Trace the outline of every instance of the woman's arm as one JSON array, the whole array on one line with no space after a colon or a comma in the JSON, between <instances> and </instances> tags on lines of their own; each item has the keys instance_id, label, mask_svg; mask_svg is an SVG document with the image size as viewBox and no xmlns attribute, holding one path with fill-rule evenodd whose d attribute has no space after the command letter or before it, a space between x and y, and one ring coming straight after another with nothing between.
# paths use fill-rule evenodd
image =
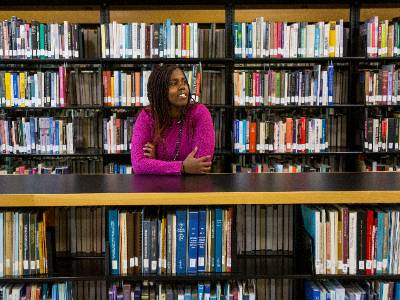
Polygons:
<instances>
[{"instance_id":1,"label":"woman's arm","mask_svg":"<svg viewBox=\"0 0 400 300\"><path fill-rule=\"evenodd\" d=\"M212 120L211 115L207 108L202 104L198 104L193 113L194 131L192 146L193 150L197 145L198 149L195 157L198 158L205 156L210 156L211 161L214 154L215 142L215 133Z\"/></svg>"},{"instance_id":2,"label":"woman's arm","mask_svg":"<svg viewBox=\"0 0 400 300\"><path fill-rule=\"evenodd\" d=\"M135 174L157 174L180 175L182 166L182 161L175 161L171 162L148 158L144 155L144 151L143 149L146 143L152 142L152 120L146 111L142 111L139 115L135 123L131 143L131 158L133 170Z\"/></svg>"}]
</instances>

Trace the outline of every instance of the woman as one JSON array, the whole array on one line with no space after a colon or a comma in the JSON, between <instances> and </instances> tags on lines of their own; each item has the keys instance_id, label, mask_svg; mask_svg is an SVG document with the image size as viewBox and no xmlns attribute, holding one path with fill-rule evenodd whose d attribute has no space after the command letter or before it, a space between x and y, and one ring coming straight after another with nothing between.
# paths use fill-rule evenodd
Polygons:
<instances>
[{"instance_id":1,"label":"woman","mask_svg":"<svg viewBox=\"0 0 400 300\"><path fill-rule=\"evenodd\" d=\"M212 158L214 153L215 135L210 113L204 105L191 102L188 82L182 70L177 65L164 65L155 67L150 76L147 87L150 106L141 111L135 123L131 145L131 157L133 170L137 174L168 174L179 175L184 173L195 174L204 174L210 171Z\"/></svg>"}]
</instances>

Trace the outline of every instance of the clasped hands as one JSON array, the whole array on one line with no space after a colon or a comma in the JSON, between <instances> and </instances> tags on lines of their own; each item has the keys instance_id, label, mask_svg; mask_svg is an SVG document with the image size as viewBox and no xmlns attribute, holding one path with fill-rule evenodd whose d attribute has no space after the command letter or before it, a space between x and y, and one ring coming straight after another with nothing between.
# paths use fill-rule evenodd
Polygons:
<instances>
[{"instance_id":1,"label":"clasped hands","mask_svg":"<svg viewBox=\"0 0 400 300\"><path fill-rule=\"evenodd\" d=\"M197 145L192 152L188 154L188 155L182 164L182 173L195 174L205 174L210 172L212 162L210 161L211 157L209 155L197 158L195 158L198 149ZM146 143L143 148L145 156L150 159L156 159L155 145L151 143Z\"/></svg>"}]
</instances>

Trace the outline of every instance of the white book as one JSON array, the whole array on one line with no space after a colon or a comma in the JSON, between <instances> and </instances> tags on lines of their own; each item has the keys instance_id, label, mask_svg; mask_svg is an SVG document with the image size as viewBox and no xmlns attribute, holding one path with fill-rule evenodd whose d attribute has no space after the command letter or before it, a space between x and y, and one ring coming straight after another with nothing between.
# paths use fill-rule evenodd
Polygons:
<instances>
[{"instance_id":1,"label":"white book","mask_svg":"<svg viewBox=\"0 0 400 300\"><path fill-rule=\"evenodd\" d=\"M306 28L306 37L307 35L306 42L306 57L314 57L314 49L315 31L315 24L308 24Z\"/></svg>"},{"instance_id":2,"label":"white book","mask_svg":"<svg viewBox=\"0 0 400 300\"><path fill-rule=\"evenodd\" d=\"M175 24L171 24L170 29L170 38L171 42L170 45L170 52L169 50L170 56L171 58L175 58L176 50L176 37L175 39L176 33L176 26Z\"/></svg>"},{"instance_id":3,"label":"white book","mask_svg":"<svg viewBox=\"0 0 400 300\"><path fill-rule=\"evenodd\" d=\"M256 26L257 26L256 22L252 22L252 45L250 49L249 47L249 53L252 57L256 57L256 48L257 40L259 37L257 35L257 30Z\"/></svg>"},{"instance_id":4,"label":"white book","mask_svg":"<svg viewBox=\"0 0 400 300\"><path fill-rule=\"evenodd\" d=\"M298 41L298 23L292 23L294 24L290 25L290 40L289 49L290 47L289 53L289 57L291 58L295 58L297 57Z\"/></svg>"},{"instance_id":5,"label":"white book","mask_svg":"<svg viewBox=\"0 0 400 300\"><path fill-rule=\"evenodd\" d=\"M198 23L193 23L194 29L194 43L193 45L194 49L194 53L193 57L195 58L199 58L199 38L198 27Z\"/></svg>"},{"instance_id":6,"label":"white book","mask_svg":"<svg viewBox=\"0 0 400 300\"><path fill-rule=\"evenodd\" d=\"M242 55L242 58L246 58L246 48L247 44L246 29L246 23L241 23L242 29L242 47L241 51Z\"/></svg>"},{"instance_id":7,"label":"white book","mask_svg":"<svg viewBox=\"0 0 400 300\"><path fill-rule=\"evenodd\" d=\"M192 58L194 57L194 27L193 23L189 23L189 33L190 37L189 38L189 57Z\"/></svg>"},{"instance_id":8,"label":"white book","mask_svg":"<svg viewBox=\"0 0 400 300\"><path fill-rule=\"evenodd\" d=\"M135 22L133 22L131 27L132 33L132 56L135 60L139 55L137 46L138 44L138 34L137 36L138 28L138 24Z\"/></svg>"},{"instance_id":9,"label":"white book","mask_svg":"<svg viewBox=\"0 0 400 300\"><path fill-rule=\"evenodd\" d=\"M140 52L141 52L140 56L141 58L145 58L146 56L145 57L146 40L145 29L146 25L145 23L141 23L140 32Z\"/></svg>"},{"instance_id":10,"label":"white book","mask_svg":"<svg viewBox=\"0 0 400 300\"><path fill-rule=\"evenodd\" d=\"M340 55L340 26L341 25L337 24L336 23L335 28L336 41L335 46L335 57L339 57Z\"/></svg>"},{"instance_id":11,"label":"white book","mask_svg":"<svg viewBox=\"0 0 400 300\"><path fill-rule=\"evenodd\" d=\"M113 58L119 58L117 55L117 49L116 49L119 44L118 41L117 29L118 23L117 25L116 21L113 21L111 25L112 26L111 28L112 36L110 36L110 57Z\"/></svg>"},{"instance_id":12,"label":"white book","mask_svg":"<svg viewBox=\"0 0 400 300\"><path fill-rule=\"evenodd\" d=\"M328 23L324 25L324 42L323 53L323 57L329 57L329 35L330 27L329 23Z\"/></svg>"},{"instance_id":13,"label":"white book","mask_svg":"<svg viewBox=\"0 0 400 300\"><path fill-rule=\"evenodd\" d=\"M128 25L124 24L119 24L119 34L121 38L120 43L120 53L122 58L126 58L126 40L127 38L125 34L125 27Z\"/></svg>"},{"instance_id":14,"label":"white book","mask_svg":"<svg viewBox=\"0 0 400 300\"><path fill-rule=\"evenodd\" d=\"M284 58L289 58L290 46L290 26L287 25L287 22L284 22L284 44L283 53L282 53Z\"/></svg>"}]
</instances>

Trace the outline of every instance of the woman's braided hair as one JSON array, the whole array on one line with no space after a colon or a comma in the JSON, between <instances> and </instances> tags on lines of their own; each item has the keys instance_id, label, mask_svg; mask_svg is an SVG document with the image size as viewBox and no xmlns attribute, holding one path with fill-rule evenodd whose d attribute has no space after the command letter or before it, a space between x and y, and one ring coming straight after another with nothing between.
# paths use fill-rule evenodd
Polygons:
<instances>
[{"instance_id":1,"label":"woman's braided hair","mask_svg":"<svg viewBox=\"0 0 400 300\"><path fill-rule=\"evenodd\" d=\"M168 97L169 83L171 75L174 70L179 69L179 66L175 65L156 65L153 69L149 77L147 85L147 89L148 99L150 103L150 109L154 119L155 123L154 134L154 138L153 142L156 144L160 142L161 136L165 129L172 125L172 119L169 113L170 109L170 102L168 101ZM189 93L189 104L191 96Z\"/></svg>"}]
</instances>

